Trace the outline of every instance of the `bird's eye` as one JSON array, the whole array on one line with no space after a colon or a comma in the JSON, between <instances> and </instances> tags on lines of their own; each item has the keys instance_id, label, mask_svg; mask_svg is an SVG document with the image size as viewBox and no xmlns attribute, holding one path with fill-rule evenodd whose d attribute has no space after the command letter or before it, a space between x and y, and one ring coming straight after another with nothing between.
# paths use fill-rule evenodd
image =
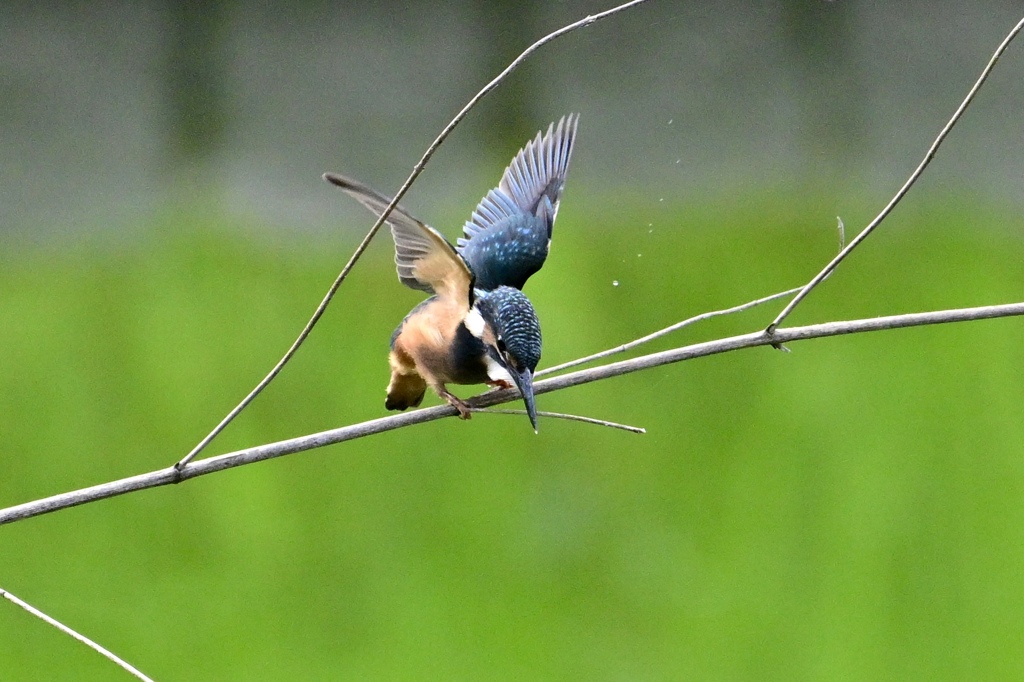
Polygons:
<instances>
[{"instance_id":1,"label":"bird's eye","mask_svg":"<svg viewBox=\"0 0 1024 682\"><path fill-rule=\"evenodd\" d=\"M496 346L500 353L505 354L507 351L507 347L504 340L499 336L496 341Z\"/></svg>"}]
</instances>

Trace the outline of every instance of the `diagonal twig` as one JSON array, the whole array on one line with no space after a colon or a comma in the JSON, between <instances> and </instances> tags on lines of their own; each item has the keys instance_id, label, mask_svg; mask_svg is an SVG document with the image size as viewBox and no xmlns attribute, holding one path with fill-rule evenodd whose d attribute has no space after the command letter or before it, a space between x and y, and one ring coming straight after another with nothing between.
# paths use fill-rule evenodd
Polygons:
<instances>
[{"instance_id":1,"label":"diagonal twig","mask_svg":"<svg viewBox=\"0 0 1024 682\"><path fill-rule=\"evenodd\" d=\"M239 466L457 415L457 409L448 405L441 405L368 421L353 425L215 456L190 463L179 470L175 466L25 503L0 510L0 525L62 509L139 490L177 483L196 477ZM686 346L594 367L538 381L533 387L537 395L672 363L741 349L816 338L910 327L1024 315L1024 302L1008 304L889 316L777 329L773 336L761 331ZM487 407L519 399L519 393L513 389L485 393L469 401L472 408Z\"/></svg>"},{"instance_id":2,"label":"diagonal twig","mask_svg":"<svg viewBox=\"0 0 1024 682\"><path fill-rule=\"evenodd\" d=\"M362 240L298 336L286 352L270 371L250 392L243 400L224 417L210 433L206 436L184 457L174 465L178 471L196 457L242 411L264 390L296 353L324 313L337 291L390 214L404 196L435 152L455 128L477 104L540 47L566 34L643 3L648 0L632 0L607 10L584 18L550 33L528 47L499 74L474 96L441 132L414 167L412 172Z\"/></svg>"},{"instance_id":3,"label":"diagonal twig","mask_svg":"<svg viewBox=\"0 0 1024 682\"><path fill-rule=\"evenodd\" d=\"M684 320L642 337L613 348L591 355L563 363L537 372L538 377L558 372L569 368L588 363L627 351L695 323L716 317L741 312L757 306L798 292L801 288L797 287L789 290L780 292L729 308L703 313Z\"/></svg>"},{"instance_id":4,"label":"diagonal twig","mask_svg":"<svg viewBox=\"0 0 1024 682\"><path fill-rule=\"evenodd\" d=\"M772 334L802 300L832 272L889 214L902 199L919 178L934 157L939 147L962 116L986 80L998 60L1011 42L1024 27L1023 18L1009 33L999 45L968 94L935 139L921 162L905 183L878 215L809 282L800 291L786 306L766 329L766 333Z\"/></svg>"},{"instance_id":5,"label":"diagonal twig","mask_svg":"<svg viewBox=\"0 0 1024 682\"><path fill-rule=\"evenodd\" d=\"M146 682L153 682L150 678L134 667L102 646L60 622L0 587L0 595L41 620L89 647L137 678Z\"/></svg>"},{"instance_id":6,"label":"diagonal twig","mask_svg":"<svg viewBox=\"0 0 1024 682\"><path fill-rule=\"evenodd\" d=\"M646 434L646 429L629 425L588 417L570 414L544 411L536 411L538 417L554 418L591 424L619 429L639 434ZM525 415L529 414L525 410L511 409L472 408L471 412L475 413L513 415Z\"/></svg>"}]
</instances>

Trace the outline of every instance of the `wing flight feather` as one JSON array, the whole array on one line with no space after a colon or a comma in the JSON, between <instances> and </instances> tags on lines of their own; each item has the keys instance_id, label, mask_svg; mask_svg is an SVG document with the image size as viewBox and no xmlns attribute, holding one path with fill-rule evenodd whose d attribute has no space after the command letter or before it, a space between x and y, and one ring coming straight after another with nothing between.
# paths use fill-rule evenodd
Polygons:
<instances>
[{"instance_id":1,"label":"wing flight feather","mask_svg":"<svg viewBox=\"0 0 1024 682\"><path fill-rule=\"evenodd\" d=\"M467 308L470 304L473 276L463 258L440 233L414 217L400 206L396 206L388 216L386 221L390 226L396 249L396 265L400 281L411 288L434 293L439 297L464 302ZM381 216L391 200L360 182L335 173L327 173L323 177L357 200L374 214Z\"/></svg>"}]
</instances>

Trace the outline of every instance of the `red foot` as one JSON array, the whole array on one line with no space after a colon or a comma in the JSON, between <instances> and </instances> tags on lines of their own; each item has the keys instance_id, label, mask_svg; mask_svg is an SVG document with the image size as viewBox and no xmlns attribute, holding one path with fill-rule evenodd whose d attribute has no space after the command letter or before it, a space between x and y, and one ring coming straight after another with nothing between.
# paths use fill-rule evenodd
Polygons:
<instances>
[{"instance_id":1,"label":"red foot","mask_svg":"<svg viewBox=\"0 0 1024 682\"><path fill-rule=\"evenodd\" d=\"M439 395L447 402L458 410L459 416L460 419L467 420L471 418L471 411L469 405L464 401L445 390L446 391L439 391Z\"/></svg>"}]
</instances>

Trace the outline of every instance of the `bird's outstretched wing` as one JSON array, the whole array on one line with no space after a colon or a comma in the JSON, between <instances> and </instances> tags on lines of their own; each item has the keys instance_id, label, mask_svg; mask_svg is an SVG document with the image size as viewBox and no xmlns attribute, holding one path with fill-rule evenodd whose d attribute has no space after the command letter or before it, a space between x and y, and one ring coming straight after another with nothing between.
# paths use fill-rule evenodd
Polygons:
<instances>
[{"instance_id":1,"label":"bird's outstretched wing","mask_svg":"<svg viewBox=\"0 0 1024 682\"><path fill-rule=\"evenodd\" d=\"M475 286L485 291L504 285L521 289L529 277L541 268L548 254L552 230L566 178L577 127L578 115L570 114L548 128L543 136L539 133L519 151L503 174L499 186L489 191L479 204L464 228L464 237L457 239L457 250L469 265L476 278Z\"/></svg>"},{"instance_id":2,"label":"bird's outstretched wing","mask_svg":"<svg viewBox=\"0 0 1024 682\"><path fill-rule=\"evenodd\" d=\"M440 297L470 304L473 276L466 263L449 242L438 232L415 218L398 205L387 218L396 247L396 265L400 281L411 288L434 293ZM356 199L378 217L382 214L391 200L359 182L335 173L326 173L323 178Z\"/></svg>"}]
</instances>

